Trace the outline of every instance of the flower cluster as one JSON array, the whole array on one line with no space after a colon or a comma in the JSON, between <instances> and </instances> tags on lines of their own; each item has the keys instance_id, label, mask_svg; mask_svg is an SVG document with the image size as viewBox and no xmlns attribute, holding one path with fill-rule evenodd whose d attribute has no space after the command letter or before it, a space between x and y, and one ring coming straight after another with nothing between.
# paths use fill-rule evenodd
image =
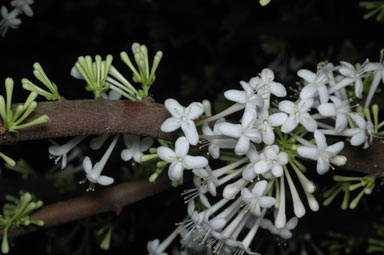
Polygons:
<instances>
[{"instance_id":1,"label":"flower cluster","mask_svg":"<svg viewBox=\"0 0 384 255\"><path fill-rule=\"evenodd\" d=\"M2 6L0 11L2 19L0 21L0 34L4 37L6 34L9 28L16 29L21 25L22 21L18 17L19 15L24 14L30 17L32 17L34 13L30 5L34 4L34 0L12 0L10 4L13 8L10 12L6 6Z\"/></svg>"},{"instance_id":2,"label":"flower cluster","mask_svg":"<svg viewBox=\"0 0 384 255\"><path fill-rule=\"evenodd\" d=\"M192 103L187 107L182 107L175 99L166 99L165 106L172 116L163 123L161 130L165 132L172 132L181 128L183 135L175 142L175 149L170 145L161 146L157 150L158 157L166 164L170 164L168 174L172 181L182 181L184 169L192 169L194 188L183 192L188 206L188 218L177 225L185 249L197 251L212 249L214 253L229 254L259 254L251 249L260 227L268 230L284 239L292 237L291 230L297 225L298 219L305 215L306 211L301 194L305 196L309 208L313 211L319 210L319 205L314 196L315 186L305 175L306 168L300 161L307 159L317 161L316 169L318 174L325 174L331 168L344 165L348 159L340 154L345 144L343 140L328 145L326 136L346 136L352 146L369 147L382 124L378 124L377 115L373 124L370 115L358 109L353 111L352 101L347 95L354 94L353 99L362 97L363 85L366 77L373 76L366 104L368 107L374 91L383 77L384 66L382 61L375 63L365 62L356 68L352 64L342 61L338 66L328 63L321 63L315 73L303 68L296 73L302 80L303 85L295 100L288 100L285 86L276 81L272 70L265 69L256 77L240 82L241 90L232 89L225 92L224 96L234 104L218 114L211 116L209 104ZM164 243L155 242L162 249L154 249L154 241L148 246L150 254L164 254L165 248L170 242L168 237ZM241 110L243 116L237 121L227 121L230 115ZM292 201L293 213L286 210L288 201ZM302 187L295 187L294 175ZM294 213L294 217L288 221L286 215ZM286 191L286 183L288 183L288 195ZM200 135L198 126L202 126ZM277 101L270 101L274 96ZM291 199L286 199L290 192ZM208 153L203 149L208 147ZM173 232L171 237L176 238Z\"/></svg>"}]
</instances>

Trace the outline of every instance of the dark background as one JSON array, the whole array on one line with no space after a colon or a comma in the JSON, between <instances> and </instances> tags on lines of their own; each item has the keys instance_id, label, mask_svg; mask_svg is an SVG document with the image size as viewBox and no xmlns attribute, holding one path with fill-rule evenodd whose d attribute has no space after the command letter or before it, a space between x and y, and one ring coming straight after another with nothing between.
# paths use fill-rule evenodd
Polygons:
<instances>
[{"instance_id":1,"label":"dark background","mask_svg":"<svg viewBox=\"0 0 384 255\"><path fill-rule=\"evenodd\" d=\"M78 56L101 54L104 58L108 53L114 56L114 65L130 79L129 69L119 60L119 53L124 50L130 54L131 43L137 42L147 45L151 57L158 50L162 50L164 55L157 73L157 79L150 92L159 103L168 98L176 98L184 105L207 98L213 101L217 110L223 108L222 91L237 87L240 80L247 80L256 75L265 67L278 63L276 70L288 70L283 73L276 72L276 80L291 86L297 80L296 71L300 68L307 68L315 72L318 61L327 60L337 63L342 59L353 63L365 61L366 57L378 62L380 49L384 46L382 37L383 25L372 20L363 20L364 10L358 7L358 1L340 0L309 1L305 0L292 1L274 0L265 7L261 7L256 0L238 1L203 0L197 1L142 1L103 1L99 0L61 1L36 0L32 6L34 17L21 16L22 24L18 30L10 29L4 38L0 38L0 85L7 76L15 79L16 87L14 94L14 102L21 102L27 94L21 87L20 79L24 77L36 82L32 74L34 61L40 62L49 78L59 86L59 92L68 99L92 98L84 89L85 83L70 77L70 71ZM121 227L114 234L112 254L145 254L147 241L158 237L163 238L172 230L174 223L182 220L186 212L178 191L162 194L126 208L118 223ZM109 254L98 249L93 224L101 219L96 218L85 224L71 223L53 230L50 235L42 232L19 238L15 243L14 254L23 254L31 244L43 254L48 244L60 254ZM46 140L7 147L11 156L20 155L41 172L53 164L48 159ZM2 180L1 196L12 189ZM296 58L297 67L289 70L289 61ZM327 208L315 221L320 222L327 216ZM18 178L13 174L2 172L8 178ZM10 6L8 1L0 1L0 5ZM314 218L306 224L311 226ZM1 84L0 93L5 93ZM48 201L53 198L46 194Z\"/></svg>"}]
</instances>

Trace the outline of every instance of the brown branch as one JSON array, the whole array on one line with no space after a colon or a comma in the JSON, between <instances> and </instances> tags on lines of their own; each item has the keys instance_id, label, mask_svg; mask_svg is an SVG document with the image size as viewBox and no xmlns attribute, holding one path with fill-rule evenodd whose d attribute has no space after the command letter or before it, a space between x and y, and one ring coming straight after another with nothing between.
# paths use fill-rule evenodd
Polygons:
<instances>
[{"instance_id":1,"label":"brown branch","mask_svg":"<svg viewBox=\"0 0 384 255\"><path fill-rule=\"evenodd\" d=\"M153 195L170 188L170 182L166 175L162 175L155 183L150 183L147 179L131 181L106 188L100 191L93 192L70 200L59 202L45 206L41 209L31 215L31 219L38 220L36 219L43 220L45 224L44 228L52 227L61 224L81 219L90 216L105 212L112 211L118 214L122 211L125 206ZM41 229L41 227L31 226L20 228L12 227L9 231L8 238L13 238L22 235ZM2 236L2 231L0 231L0 236Z\"/></svg>"},{"instance_id":2,"label":"brown branch","mask_svg":"<svg viewBox=\"0 0 384 255\"><path fill-rule=\"evenodd\" d=\"M20 141L61 137L87 135L91 134L118 133L126 133L163 138L170 138L169 134L161 132L160 127L164 120L170 116L168 112L163 105L148 101L136 102L131 102L124 100L114 100L99 99L95 100L79 100L48 102L40 102L35 110L28 119L33 119L46 113L50 119L49 123L24 129L18 133L12 133L4 132L0 123L0 144L12 143Z\"/></svg>"}]
</instances>

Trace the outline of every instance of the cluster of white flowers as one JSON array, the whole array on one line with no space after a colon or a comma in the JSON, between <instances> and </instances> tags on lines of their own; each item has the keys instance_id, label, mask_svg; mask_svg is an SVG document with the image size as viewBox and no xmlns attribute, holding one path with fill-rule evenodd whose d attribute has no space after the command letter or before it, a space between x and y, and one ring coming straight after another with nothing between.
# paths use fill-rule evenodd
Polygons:
<instances>
[{"instance_id":1,"label":"cluster of white flowers","mask_svg":"<svg viewBox=\"0 0 384 255\"><path fill-rule=\"evenodd\" d=\"M273 71L264 68L258 77L251 78L248 82L240 81L242 90L228 90L223 95L234 104L222 112L211 117L209 104L192 103L187 107L182 107L175 99L166 99L165 106L172 116L163 123L161 130L165 132L172 132L181 128L184 135L177 139L174 149L164 146L158 147L157 152L160 159L170 164L168 174L172 181L183 180L183 169L190 169L194 177L195 188L185 192L188 205L188 218L178 225L178 229L183 239L183 246L193 250L197 243L216 253L227 254L259 254L251 250L251 243L256 239L259 227L267 229L272 233L286 239L292 236L291 230L296 226L299 218L305 215L305 207L300 197L300 193L304 193L310 209L316 212L320 207L314 196L315 186L305 175L305 166L299 161L308 159L317 161L317 174L324 174L332 167L345 165L347 158L339 154L345 146L342 140L328 146L326 135L350 137L350 145L367 147L372 143L375 127L371 120L359 112L352 112L351 99L347 97L349 91L353 91L355 99L362 96L364 77L374 76L365 106L369 106L374 92L381 80L384 80L384 65L381 59L378 63L365 62L356 68L352 64L342 61L338 67L330 63L320 63L316 72L304 69L299 70L297 74L302 80L303 86L294 100L288 100L285 86L275 80ZM236 122L224 120L231 114L243 110L242 118ZM160 245L162 249L154 249L152 243L149 247L149 255L166 254L164 245ZM294 217L287 222L286 211L287 202L292 203ZM285 183L288 183L291 200L286 196ZM301 187L296 187L292 175L296 176ZM198 142L201 146L190 149L190 145L195 146ZM203 126L199 136L198 127ZM204 207L194 206L200 202ZM273 95L277 101L270 101ZM208 148L208 155L203 148ZM214 165L222 165L215 169Z\"/></svg>"},{"instance_id":2,"label":"cluster of white flowers","mask_svg":"<svg viewBox=\"0 0 384 255\"><path fill-rule=\"evenodd\" d=\"M12 0L10 4L13 8L10 12L6 6L2 6L0 12L1 10L1 15L2 19L0 21L0 35L5 36L9 28L16 29L21 25L22 21L18 17L19 15L24 14L30 17L32 17L34 13L30 5L34 4L34 0Z\"/></svg>"}]
</instances>

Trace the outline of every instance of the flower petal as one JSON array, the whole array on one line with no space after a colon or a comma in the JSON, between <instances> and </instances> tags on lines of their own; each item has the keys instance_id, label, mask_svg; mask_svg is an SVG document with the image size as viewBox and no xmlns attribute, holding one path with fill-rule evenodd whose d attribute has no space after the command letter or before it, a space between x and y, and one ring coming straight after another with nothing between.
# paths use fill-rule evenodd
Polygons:
<instances>
[{"instance_id":1,"label":"flower petal","mask_svg":"<svg viewBox=\"0 0 384 255\"><path fill-rule=\"evenodd\" d=\"M193 120L197 118L201 115L202 115L204 111L204 107L201 103L195 102L194 102L189 105L189 106L185 108L185 114L189 119Z\"/></svg>"},{"instance_id":2,"label":"flower petal","mask_svg":"<svg viewBox=\"0 0 384 255\"><path fill-rule=\"evenodd\" d=\"M268 83L274 80L274 75L273 71L267 68L264 68L262 71L260 76L262 80L266 83Z\"/></svg>"},{"instance_id":3,"label":"flower petal","mask_svg":"<svg viewBox=\"0 0 384 255\"><path fill-rule=\"evenodd\" d=\"M317 160L319 157L319 150L316 148L304 146L301 146L297 148L297 150L298 154L302 157L314 160Z\"/></svg>"},{"instance_id":4,"label":"flower petal","mask_svg":"<svg viewBox=\"0 0 384 255\"><path fill-rule=\"evenodd\" d=\"M266 182L268 181L262 180L260 181L258 181L255 185L252 190L252 194L258 197L261 197L265 192L267 188L268 183Z\"/></svg>"},{"instance_id":5,"label":"flower petal","mask_svg":"<svg viewBox=\"0 0 384 255\"><path fill-rule=\"evenodd\" d=\"M304 113L300 115L300 122L308 131L313 132L317 129L317 122L311 117L309 113Z\"/></svg>"},{"instance_id":6,"label":"flower petal","mask_svg":"<svg viewBox=\"0 0 384 255\"><path fill-rule=\"evenodd\" d=\"M277 82L271 82L270 85L270 92L274 95L278 97L285 97L287 94L285 87L281 83Z\"/></svg>"},{"instance_id":7,"label":"flower petal","mask_svg":"<svg viewBox=\"0 0 384 255\"><path fill-rule=\"evenodd\" d=\"M327 147L326 151L332 152L334 155L338 155L336 154L340 153L344 146L344 142L340 141L341 142L338 142L332 145Z\"/></svg>"},{"instance_id":8,"label":"flower petal","mask_svg":"<svg viewBox=\"0 0 384 255\"><path fill-rule=\"evenodd\" d=\"M326 173L329 169L329 162L328 160L321 157L319 157L317 163L317 170L318 174L322 174Z\"/></svg>"},{"instance_id":9,"label":"flower petal","mask_svg":"<svg viewBox=\"0 0 384 255\"><path fill-rule=\"evenodd\" d=\"M238 155L243 155L249 150L250 144L250 140L247 136L243 135L241 135L235 147L235 153Z\"/></svg>"},{"instance_id":10,"label":"flower petal","mask_svg":"<svg viewBox=\"0 0 384 255\"><path fill-rule=\"evenodd\" d=\"M354 113L350 114L350 116L354 122L358 125L360 129L365 129L366 125L366 122L364 118L362 117L357 113Z\"/></svg>"},{"instance_id":11,"label":"flower petal","mask_svg":"<svg viewBox=\"0 0 384 255\"><path fill-rule=\"evenodd\" d=\"M288 154L285 152L280 152L278 156L279 158L279 163L280 165L284 165L288 163L289 159Z\"/></svg>"},{"instance_id":12,"label":"flower petal","mask_svg":"<svg viewBox=\"0 0 384 255\"><path fill-rule=\"evenodd\" d=\"M148 150L152 145L154 141L153 137L147 137L143 138L140 142L140 151L143 152Z\"/></svg>"},{"instance_id":13,"label":"flower petal","mask_svg":"<svg viewBox=\"0 0 384 255\"><path fill-rule=\"evenodd\" d=\"M244 104L246 103L248 98L246 92L238 90L229 90L225 92L224 95L228 100L242 104Z\"/></svg>"},{"instance_id":14,"label":"flower petal","mask_svg":"<svg viewBox=\"0 0 384 255\"><path fill-rule=\"evenodd\" d=\"M183 165L186 169L202 168L208 165L208 161L205 157L201 156L187 156L184 158Z\"/></svg>"},{"instance_id":15,"label":"flower petal","mask_svg":"<svg viewBox=\"0 0 384 255\"><path fill-rule=\"evenodd\" d=\"M169 168L168 173L169 178L173 181L177 181L181 179L182 178L184 169L182 164L180 162L176 161L172 163Z\"/></svg>"},{"instance_id":16,"label":"flower petal","mask_svg":"<svg viewBox=\"0 0 384 255\"><path fill-rule=\"evenodd\" d=\"M160 159L164 160L165 161L170 163L174 161L176 156L175 152L169 148L164 146L162 146L157 149L157 153Z\"/></svg>"},{"instance_id":17,"label":"flower petal","mask_svg":"<svg viewBox=\"0 0 384 255\"><path fill-rule=\"evenodd\" d=\"M341 132L344 130L348 123L347 115L345 114L337 114L336 117L336 121L335 128L336 132L340 133Z\"/></svg>"},{"instance_id":18,"label":"flower petal","mask_svg":"<svg viewBox=\"0 0 384 255\"><path fill-rule=\"evenodd\" d=\"M83 167L85 171L87 174L91 172L92 170L92 163L89 157L87 155L83 160Z\"/></svg>"},{"instance_id":19,"label":"flower petal","mask_svg":"<svg viewBox=\"0 0 384 255\"><path fill-rule=\"evenodd\" d=\"M260 206L264 208L269 208L276 204L276 199L272 197L264 196L259 198L259 202Z\"/></svg>"},{"instance_id":20,"label":"flower petal","mask_svg":"<svg viewBox=\"0 0 384 255\"><path fill-rule=\"evenodd\" d=\"M165 100L164 104L166 108L171 114L174 117L181 117L183 115L184 111L184 107L179 104L175 99L169 99Z\"/></svg>"},{"instance_id":21,"label":"flower petal","mask_svg":"<svg viewBox=\"0 0 384 255\"><path fill-rule=\"evenodd\" d=\"M295 129L297 127L298 123L298 121L294 114L291 114L283 124L281 128L281 131L284 133L288 133Z\"/></svg>"},{"instance_id":22,"label":"flower petal","mask_svg":"<svg viewBox=\"0 0 384 255\"><path fill-rule=\"evenodd\" d=\"M316 74L308 70L304 69L300 69L297 73L297 75L306 81L310 83L314 82L316 78Z\"/></svg>"},{"instance_id":23,"label":"flower petal","mask_svg":"<svg viewBox=\"0 0 384 255\"><path fill-rule=\"evenodd\" d=\"M180 137L176 140L175 145L175 152L177 156L184 157L188 154L189 148L189 144L186 138L184 137Z\"/></svg>"},{"instance_id":24,"label":"flower petal","mask_svg":"<svg viewBox=\"0 0 384 255\"><path fill-rule=\"evenodd\" d=\"M129 161L133 156L132 150L130 149L123 149L121 152L121 157L123 161Z\"/></svg>"},{"instance_id":25,"label":"flower petal","mask_svg":"<svg viewBox=\"0 0 384 255\"><path fill-rule=\"evenodd\" d=\"M269 116L269 121L271 125L272 126L277 127L275 126L280 126L287 120L288 116L287 114L279 112L280 113L275 113Z\"/></svg>"},{"instance_id":26,"label":"flower petal","mask_svg":"<svg viewBox=\"0 0 384 255\"><path fill-rule=\"evenodd\" d=\"M219 128L220 132L223 134L228 136L237 138L241 136L242 130L242 126L239 124L226 123L222 123Z\"/></svg>"},{"instance_id":27,"label":"flower petal","mask_svg":"<svg viewBox=\"0 0 384 255\"><path fill-rule=\"evenodd\" d=\"M366 135L365 135L364 131L359 131L359 132L352 136L350 143L354 146L358 146L364 143L366 139Z\"/></svg>"},{"instance_id":28,"label":"flower petal","mask_svg":"<svg viewBox=\"0 0 384 255\"><path fill-rule=\"evenodd\" d=\"M192 120L188 120L190 121L182 122L181 127L184 133L186 138L191 145L195 145L198 143L199 137L197 130L193 121Z\"/></svg>"},{"instance_id":29,"label":"flower petal","mask_svg":"<svg viewBox=\"0 0 384 255\"><path fill-rule=\"evenodd\" d=\"M319 150L325 150L327 147L326 139L324 134L321 132L317 130L315 130L314 135L316 143L317 146Z\"/></svg>"},{"instance_id":30,"label":"flower petal","mask_svg":"<svg viewBox=\"0 0 384 255\"><path fill-rule=\"evenodd\" d=\"M290 101L286 100L279 102L279 110L287 113L291 114L295 113L296 107L294 103Z\"/></svg>"},{"instance_id":31,"label":"flower petal","mask_svg":"<svg viewBox=\"0 0 384 255\"><path fill-rule=\"evenodd\" d=\"M346 164L347 158L344 156L335 156L333 157L332 157L329 159L332 164L338 166L342 166Z\"/></svg>"},{"instance_id":32,"label":"flower petal","mask_svg":"<svg viewBox=\"0 0 384 255\"><path fill-rule=\"evenodd\" d=\"M266 161L264 160L262 160L258 162L254 165L254 169L255 173L260 174L267 172L269 169L269 167Z\"/></svg>"},{"instance_id":33,"label":"flower petal","mask_svg":"<svg viewBox=\"0 0 384 255\"><path fill-rule=\"evenodd\" d=\"M276 178L282 176L283 174L283 169L281 165L274 165L272 168L272 173Z\"/></svg>"},{"instance_id":34,"label":"flower petal","mask_svg":"<svg viewBox=\"0 0 384 255\"><path fill-rule=\"evenodd\" d=\"M97 182L101 185L105 186L110 185L114 182L114 179L111 177L102 175L97 178Z\"/></svg>"},{"instance_id":35,"label":"flower petal","mask_svg":"<svg viewBox=\"0 0 384 255\"><path fill-rule=\"evenodd\" d=\"M162 132L172 132L176 130L181 127L181 122L179 118L173 117L169 117L171 118L166 119L162 124L160 128Z\"/></svg>"},{"instance_id":36,"label":"flower petal","mask_svg":"<svg viewBox=\"0 0 384 255\"><path fill-rule=\"evenodd\" d=\"M309 99L313 98L316 94L317 93L317 89L314 85L310 84L311 85L308 85L302 88L301 92L300 93L300 98L305 99Z\"/></svg>"},{"instance_id":37,"label":"flower petal","mask_svg":"<svg viewBox=\"0 0 384 255\"><path fill-rule=\"evenodd\" d=\"M319 105L317 109L321 115L325 116L326 117L336 116L336 108L335 104L331 103L326 103Z\"/></svg>"}]
</instances>

